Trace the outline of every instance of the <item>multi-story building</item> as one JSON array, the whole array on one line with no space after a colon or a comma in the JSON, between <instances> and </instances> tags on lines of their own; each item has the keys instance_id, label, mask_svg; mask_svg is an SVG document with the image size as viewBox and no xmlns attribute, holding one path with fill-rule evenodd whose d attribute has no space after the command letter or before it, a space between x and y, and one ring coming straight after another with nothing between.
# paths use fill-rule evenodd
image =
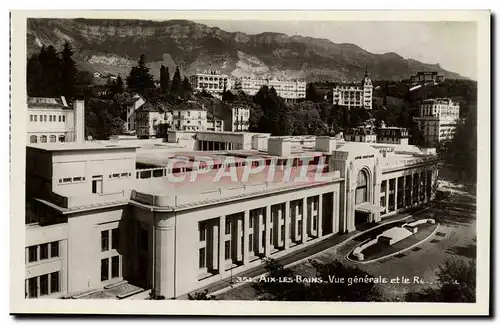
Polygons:
<instances>
[{"instance_id":1,"label":"multi-story building","mask_svg":"<svg viewBox=\"0 0 500 325\"><path fill-rule=\"evenodd\" d=\"M380 143L408 145L409 141L409 134L408 129L404 128L396 127L387 127L383 126L385 127L380 127L375 130L377 134L377 142Z\"/></svg>"},{"instance_id":2,"label":"multi-story building","mask_svg":"<svg viewBox=\"0 0 500 325\"><path fill-rule=\"evenodd\" d=\"M28 97L27 102L28 107L27 112L28 117L27 138L28 143L37 143L72 142L84 138L84 102L79 100L75 100L71 108L64 97L56 98L50 98Z\"/></svg>"},{"instance_id":3,"label":"multi-story building","mask_svg":"<svg viewBox=\"0 0 500 325\"><path fill-rule=\"evenodd\" d=\"M333 89L333 104L345 107L349 109L353 108L357 108L372 109L373 89L372 81L369 77L367 72L365 72L365 76L361 83L337 83Z\"/></svg>"},{"instance_id":4,"label":"multi-story building","mask_svg":"<svg viewBox=\"0 0 500 325\"><path fill-rule=\"evenodd\" d=\"M365 127L358 127L356 128L348 129L345 133L344 135L345 141L356 142L377 143L377 134L374 129L375 128Z\"/></svg>"},{"instance_id":5,"label":"multi-story building","mask_svg":"<svg viewBox=\"0 0 500 325\"><path fill-rule=\"evenodd\" d=\"M215 115L209 113L207 114L208 118L207 119L206 130L209 131L221 132L224 131L224 120L221 118Z\"/></svg>"},{"instance_id":6,"label":"multi-story building","mask_svg":"<svg viewBox=\"0 0 500 325\"><path fill-rule=\"evenodd\" d=\"M135 112L143 105L147 102L145 98L139 94L135 94L132 98L124 103L126 107L126 123L125 128L127 132L136 132L136 116Z\"/></svg>"},{"instance_id":7,"label":"multi-story building","mask_svg":"<svg viewBox=\"0 0 500 325\"><path fill-rule=\"evenodd\" d=\"M226 90L230 90L230 86L229 75L221 74L220 71L207 69L202 73L198 73L189 77L189 80L193 89L194 90L200 92L204 90L205 91L212 94L219 94Z\"/></svg>"},{"instance_id":8,"label":"multi-story building","mask_svg":"<svg viewBox=\"0 0 500 325\"><path fill-rule=\"evenodd\" d=\"M433 84L445 82L444 81L445 78L444 75L439 75L438 72L434 71L418 71L417 74L410 77L410 83L413 84Z\"/></svg>"},{"instance_id":9,"label":"multi-story building","mask_svg":"<svg viewBox=\"0 0 500 325\"><path fill-rule=\"evenodd\" d=\"M402 209L422 204L434 198L437 173L437 157L412 146L338 141L329 137L316 137L314 148L305 150L291 145L294 140L286 137L267 137L267 150L261 150L258 134L208 132L199 135L191 131L196 139L214 139L218 143L231 143L241 137L245 138L243 146L232 154L227 144L223 155L213 152L181 151L178 147L126 145L119 142L54 143L34 144L27 146L27 196L29 203L26 224L26 294L27 298L46 297L78 297L97 289L101 293L122 280L151 291L153 296L169 298L179 297L259 265L265 257L277 258L295 252L329 237L356 230L368 222L378 222ZM243 168L256 164L289 166L290 172L278 167L270 180L268 172L250 174L248 179L239 179ZM213 171L196 162L197 156L211 157L215 163ZM236 180L229 176L220 178L219 168L235 168ZM304 182L302 168L305 160L310 161ZM155 168L136 170L138 161Z\"/></svg>"},{"instance_id":10,"label":"multi-story building","mask_svg":"<svg viewBox=\"0 0 500 325\"><path fill-rule=\"evenodd\" d=\"M273 87L276 91L279 96L285 99L289 99L293 100L305 98L306 90L306 81L290 80L281 80L276 78L268 79L239 78L235 80L235 90L242 90L245 94L253 96L264 86Z\"/></svg>"},{"instance_id":11,"label":"multi-story building","mask_svg":"<svg viewBox=\"0 0 500 325\"><path fill-rule=\"evenodd\" d=\"M459 104L447 98L438 98L436 99L427 99L420 105L419 116L413 119L417 122L419 128L423 133L425 144L428 147L438 147L441 142L449 141L453 138L458 121L460 117L460 109Z\"/></svg>"},{"instance_id":12,"label":"multi-story building","mask_svg":"<svg viewBox=\"0 0 500 325\"><path fill-rule=\"evenodd\" d=\"M153 104L149 103L146 103L136 110L134 115L135 117L136 135L140 138L152 138L158 136L160 132L159 127L160 125L168 122L167 117L168 113L166 111L164 107L157 103Z\"/></svg>"},{"instance_id":13,"label":"multi-story building","mask_svg":"<svg viewBox=\"0 0 500 325\"><path fill-rule=\"evenodd\" d=\"M171 121L171 129L179 131L201 131L206 130L207 126L207 110L201 105L195 102L188 102L188 103L179 105L171 108L170 113L171 117L166 118Z\"/></svg>"},{"instance_id":14,"label":"multi-story building","mask_svg":"<svg viewBox=\"0 0 500 325\"><path fill-rule=\"evenodd\" d=\"M248 105L237 103L221 103L223 104L211 105L210 109L213 113L224 121L224 131L238 131L243 132L248 131L249 127L250 109Z\"/></svg>"}]
</instances>

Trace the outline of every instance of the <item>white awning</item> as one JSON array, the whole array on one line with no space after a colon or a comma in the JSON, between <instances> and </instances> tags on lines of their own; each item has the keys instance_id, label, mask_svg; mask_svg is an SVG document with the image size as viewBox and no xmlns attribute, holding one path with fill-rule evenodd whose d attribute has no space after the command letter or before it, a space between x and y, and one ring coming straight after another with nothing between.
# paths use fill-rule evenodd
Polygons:
<instances>
[{"instance_id":1,"label":"white awning","mask_svg":"<svg viewBox=\"0 0 500 325\"><path fill-rule=\"evenodd\" d=\"M373 213L380 212L385 209L384 207L377 205L375 205L369 202L364 202L355 206L355 210L367 213Z\"/></svg>"}]
</instances>

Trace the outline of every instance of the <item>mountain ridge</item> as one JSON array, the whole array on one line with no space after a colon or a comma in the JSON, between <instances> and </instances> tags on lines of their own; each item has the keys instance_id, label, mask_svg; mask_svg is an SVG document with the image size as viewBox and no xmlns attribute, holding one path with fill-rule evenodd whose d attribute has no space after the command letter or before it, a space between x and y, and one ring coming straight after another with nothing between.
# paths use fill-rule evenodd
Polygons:
<instances>
[{"instance_id":1,"label":"mountain ridge","mask_svg":"<svg viewBox=\"0 0 500 325\"><path fill-rule=\"evenodd\" d=\"M366 68L374 80L397 80L406 79L418 71L436 71L454 79L468 79L458 74L441 68L439 64L427 64L411 59L405 59L396 53L390 52L382 54L371 53L352 43L335 43L327 39L272 32L249 34L238 32L228 32L216 27L212 27L187 20L169 20L161 21L139 20L91 19L80 18L68 19L32 18L27 21L27 39L28 55L37 53L42 45L53 45L59 48L67 40L71 41L75 49L75 59L80 69L126 75L141 54L145 54L154 75L158 79L159 65L166 64L172 72L177 64L185 75L203 71L208 68L215 69L235 77L240 76L258 77L275 76L287 79L304 79L308 81L344 81L361 80ZM165 60L165 54L170 58Z\"/></svg>"}]
</instances>

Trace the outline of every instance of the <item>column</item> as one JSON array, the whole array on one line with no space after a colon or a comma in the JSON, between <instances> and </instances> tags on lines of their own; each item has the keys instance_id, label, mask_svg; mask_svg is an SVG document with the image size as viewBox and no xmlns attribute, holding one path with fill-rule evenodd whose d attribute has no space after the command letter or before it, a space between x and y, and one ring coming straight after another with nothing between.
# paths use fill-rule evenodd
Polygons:
<instances>
[{"instance_id":1,"label":"column","mask_svg":"<svg viewBox=\"0 0 500 325\"><path fill-rule=\"evenodd\" d=\"M237 261L242 261L242 242L241 244L243 221L240 215L238 215L236 219L237 220L236 227L236 237L234 241L234 243L236 246L236 253Z\"/></svg>"},{"instance_id":2,"label":"column","mask_svg":"<svg viewBox=\"0 0 500 325\"><path fill-rule=\"evenodd\" d=\"M427 170L424 170L423 173L424 179L423 177L423 182L424 198L424 202L427 202L428 199L427 194L428 179Z\"/></svg>"},{"instance_id":3,"label":"column","mask_svg":"<svg viewBox=\"0 0 500 325\"><path fill-rule=\"evenodd\" d=\"M219 219L219 274L224 275L226 271L225 270L225 216L220 216Z\"/></svg>"},{"instance_id":4,"label":"column","mask_svg":"<svg viewBox=\"0 0 500 325\"><path fill-rule=\"evenodd\" d=\"M294 224L293 231L294 231L294 235L293 237L294 241L298 241L300 239L298 233L299 235L298 229L299 213L300 215L299 202L297 201L295 201L294 205L295 212L293 220Z\"/></svg>"},{"instance_id":5,"label":"column","mask_svg":"<svg viewBox=\"0 0 500 325\"><path fill-rule=\"evenodd\" d=\"M387 179L386 182L385 197L385 201L386 213L390 212L389 211L389 191L390 183L390 179Z\"/></svg>"},{"instance_id":6,"label":"column","mask_svg":"<svg viewBox=\"0 0 500 325\"><path fill-rule=\"evenodd\" d=\"M318 202L317 219L317 231L316 229L317 236L318 238L322 237L322 219L323 201L323 194L319 194Z\"/></svg>"},{"instance_id":7,"label":"column","mask_svg":"<svg viewBox=\"0 0 500 325\"><path fill-rule=\"evenodd\" d=\"M269 204L267 207L266 205L265 222L265 256L267 257L271 255L271 245L270 241L271 227L271 207Z\"/></svg>"},{"instance_id":8,"label":"column","mask_svg":"<svg viewBox=\"0 0 500 325\"><path fill-rule=\"evenodd\" d=\"M254 238L255 236L257 241L258 239L258 253L261 254L263 253L264 248L262 244L262 235L263 213L262 208L260 208L258 214L257 222L258 222L256 229L257 229L257 233L256 235L254 230Z\"/></svg>"},{"instance_id":9,"label":"column","mask_svg":"<svg viewBox=\"0 0 500 325\"><path fill-rule=\"evenodd\" d=\"M282 208L283 210L283 204L279 204L277 207L277 220L275 223L277 226L277 232L276 230L277 235L277 239L278 247L281 247L283 239L281 228L284 223L282 223L282 219L283 213Z\"/></svg>"},{"instance_id":10,"label":"column","mask_svg":"<svg viewBox=\"0 0 500 325\"><path fill-rule=\"evenodd\" d=\"M403 207L406 207L406 175L403 175L403 198L402 203L403 201Z\"/></svg>"},{"instance_id":11,"label":"column","mask_svg":"<svg viewBox=\"0 0 500 325\"><path fill-rule=\"evenodd\" d=\"M394 178L395 182L395 193L394 197L395 205L395 212L397 212L398 208L398 203L397 205L398 199L398 177L396 177Z\"/></svg>"},{"instance_id":12,"label":"column","mask_svg":"<svg viewBox=\"0 0 500 325\"><path fill-rule=\"evenodd\" d=\"M175 297L175 262L175 218L167 217L167 220L161 220L158 224L158 226L150 228L155 234L154 238L155 242L154 245L156 260L155 274L153 275L155 278L155 295L160 296L161 295L168 299Z\"/></svg>"},{"instance_id":13,"label":"column","mask_svg":"<svg viewBox=\"0 0 500 325\"><path fill-rule=\"evenodd\" d=\"M333 193L332 191L332 234L338 233L340 229L339 230L340 215L339 194L339 193L334 191Z\"/></svg>"},{"instance_id":14,"label":"column","mask_svg":"<svg viewBox=\"0 0 500 325\"><path fill-rule=\"evenodd\" d=\"M354 217L355 219L354 210L354 203L355 191L353 190L349 190L351 191L348 191L347 201L346 218L347 229L345 230L348 232L355 230L355 222Z\"/></svg>"},{"instance_id":15,"label":"column","mask_svg":"<svg viewBox=\"0 0 500 325\"><path fill-rule=\"evenodd\" d=\"M219 253L218 255L219 243L219 231L217 222L214 222L213 226L212 227L212 248L211 246L212 252L212 262L213 266L212 269L218 269Z\"/></svg>"},{"instance_id":16,"label":"column","mask_svg":"<svg viewBox=\"0 0 500 325\"><path fill-rule=\"evenodd\" d=\"M291 221L290 218L290 201L287 201L285 204L285 216L284 223L285 233L284 244L284 248L287 249L290 247L290 230L289 225Z\"/></svg>"},{"instance_id":17,"label":"column","mask_svg":"<svg viewBox=\"0 0 500 325\"><path fill-rule=\"evenodd\" d=\"M243 240L243 265L248 264L249 260L249 214L250 214L249 210L248 210L244 212L243 229L243 235L244 239Z\"/></svg>"},{"instance_id":18,"label":"column","mask_svg":"<svg viewBox=\"0 0 500 325\"><path fill-rule=\"evenodd\" d=\"M413 182L414 182L413 178L413 174L411 174L410 177L410 196L409 205L410 207L413 206Z\"/></svg>"},{"instance_id":19,"label":"column","mask_svg":"<svg viewBox=\"0 0 500 325\"><path fill-rule=\"evenodd\" d=\"M308 198L304 196L302 206L303 206L302 217L302 243L305 243L307 238L307 232L308 212Z\"/></svg>"}]
</instances>

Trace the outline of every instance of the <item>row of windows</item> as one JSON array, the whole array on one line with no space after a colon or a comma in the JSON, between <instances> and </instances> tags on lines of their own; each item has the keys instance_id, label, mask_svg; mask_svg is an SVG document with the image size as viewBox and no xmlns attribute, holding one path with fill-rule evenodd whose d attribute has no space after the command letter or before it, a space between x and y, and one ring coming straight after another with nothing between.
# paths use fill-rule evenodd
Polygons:
<instances>
[{"instance_id":1,"label":"row of windows","mask_svg":"<svg viewBox=\"0 0 500 325\"><path fill-rule=\"evenodd\" d=\"M66 122L66 116L64 115L36 115L30 114L30 122L39 122L37 121L44 122ZM48 116L48 121L47 119Z\"/></svg>"},{"instance_id":2,"label":"row of windows","mask_svg":"<svg viewBox=\"0 0 500 325\"><path fill-rule=\"evenodd\" d=\"M26 249L28 249L28 263L31 263L52 258L59 257L59 243L57 240L56 242L46 243L39 245L30 246Z\"/></svg>"},{"instance_id":3,"label":"row of windows","mask_svg":"<svg viewBox=\"0 0 500 325\"><path fill-rule=\"evenodd\" d=\"M76 183L85 181L85 177L67 177L69 178L65 178L59 179L59 183L69 184L70 183Z\"/></svg>"},{"instance_id":4,"label":"row of windows","mask_svg":"<svg viewBox=\"0 0 500 325\"><path fill-rule=\"evenodd\" d=\"M110 180L111 179L115 179L126 178L131 177L131 173L127 172L123 173L117 173L109 175Z\"/></svg>"},{"instance_id":5,"label":"row of windows","mask_svg":"<svg viewBox=\"0 0 500 325\"><path fill-rule=\"evenodd\" d=\"M111 249L119 250L119 240L120 242L119 233L119 229L117 228L113 228L115 229L101 231L101 250L102 252L109 251L110 247L109 248L110 238L110 232L111 234Z\"/></svg>"},{"instance_id":6,"label":"row of windows","mask_svg":"<svg viewBox=\"0 0 500 325\"><path fill-rule=\"evenodd\" d=\"M60 292L60 271L52 273L30 278L26 280L25 294L27 298L36 298L54 293Z\"/></svg>"},{"instance_id":7,"label":"row of windows","mask_svg":"<svg viewBox=\"0 0 500 325\"><path fill-rule=\"evenodd\" d=\"M45 135L43 135L39 137L40 143L47 143L48 138L49 140L49 142L54 143L56 142L56 135L51 135L48 137ZM31 135L30 138L30 143L38 143L38 137L35 135ZM59 142L65 142L65 137L64 135L60 135L58 138Z\"/></svg>"}]
</instances>

